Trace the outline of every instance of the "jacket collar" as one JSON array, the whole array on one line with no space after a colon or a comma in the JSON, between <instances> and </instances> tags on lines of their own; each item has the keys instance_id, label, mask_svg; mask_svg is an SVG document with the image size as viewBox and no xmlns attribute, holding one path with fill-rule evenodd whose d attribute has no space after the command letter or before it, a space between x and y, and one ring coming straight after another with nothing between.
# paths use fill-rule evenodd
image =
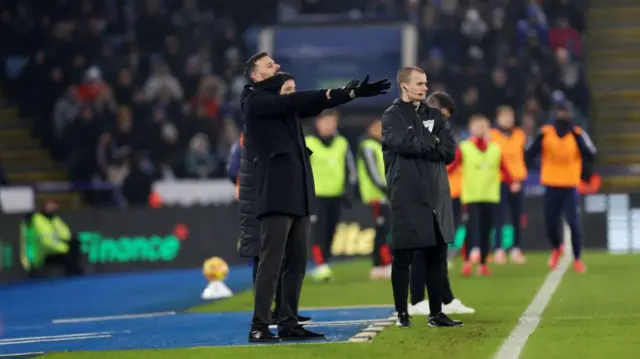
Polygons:
<instances>
[{"instance_id":1,"label":"jacket collar","mask_svg":"<svg viewBox=\"0 0 640 359\"><path fill-rule=\"evenodd\" d=\"M288 80L293 78L293 76L287 73L281 72L267 79L262 81L249 84L245 85L245 89L254 90L259 90L277 94L279 93L283 84Z\"/></svg>"},{"instance_id":2,"label":"jacket collar","mask_svg":"<svg viewBox=\"0 0 640 359\"><path fill-rule=\"evenodd\" d=\"M402 108L411 109L416 112L416 108L414 104L410 102L406 102L404 101L400 98L396 98L393 102L393 104ZM417 110L419 113L423 113L427 111L427 106L424 102L420 102L419 106L418 106Z\"/></svg>"}]
</instances>

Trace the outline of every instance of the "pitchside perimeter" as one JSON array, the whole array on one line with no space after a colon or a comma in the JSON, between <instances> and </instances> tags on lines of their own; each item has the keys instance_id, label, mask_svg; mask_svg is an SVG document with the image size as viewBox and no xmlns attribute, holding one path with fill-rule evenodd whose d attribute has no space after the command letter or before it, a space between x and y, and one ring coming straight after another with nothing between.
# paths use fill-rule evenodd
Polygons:
<instances>
[{"instance_id":1,"label":"pitchside perimeter","mask_svg":"<svg viewBox=\"0 0 640 359\"><path fill-rule=\"evenodd\" d=\"M12 326L4 327L4 334L0 340L0 357L25 353L42 353L66 351L92 351L115 350L237 346L247 345L248 326L251 316L248 312L236 313L178 314L171 312L134 315L83 318L60 318L47 324L28 326ZM391 307L365 307L361 308L327 309L308 310L304 313L313 316L313 322L307 325L327 335L326 340L308 341L303 343L336 343L368 341L393 321L389 318L393 311Z\"/></svg>"}]
</instances>

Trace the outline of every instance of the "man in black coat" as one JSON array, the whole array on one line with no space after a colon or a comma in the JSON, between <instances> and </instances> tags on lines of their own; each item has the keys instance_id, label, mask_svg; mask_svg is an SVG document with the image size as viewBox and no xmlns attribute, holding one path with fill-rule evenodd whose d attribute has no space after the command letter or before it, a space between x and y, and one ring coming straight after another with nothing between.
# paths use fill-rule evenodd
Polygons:
<instances>
[{"instance_id":1,"label":"man in black coat","mask_svg":"<svg viewBox=\"0 0 640 359\"><path fill-rule=\"evenodd\" d=\"M382 119L382 142L387 182L392 213L391 220L393 262L392 267L392 284L396 309L398 313L397 326L406 327L410 325L408 310L409 271L415 251L423 251L426 269L426 284L429 298L430 314L428 324L435 327L448 326L461 326L461 322L452 320L442 313L442 283L446 269L447 243L453 239L453 226L452 205L446 165L454 160L456 147L450 128L449 122L445 120L439 110L425 105L427 89L427 79L424 71L416 67L404 67L398 73L398 83L401 89L401 96L384 113Z\"/></svg>"},{"instance_id":2,"label":"man in black coat","mask_svg":"<svg viewBox=\"0 0 640 359\"><path fill-rule=\"evenodd\" d=\"M341 104L357 97L370 97L385 93L391 85L385 80L368 84L368 76L360 83L353 82L340 89L299 91L283 95L279 93L285 79L278 64L265 53L259 53L247 61L245 72L250 81L241 94L241 107L245 120L245 148L253 164L253 183L256 202L256 215L261 224L261 245L255 284L255 306L249 338L249 342L272 342L287 339L306 339L323 337L323 335L306 330L297 321L298 304L307 261L307 244L310 233L310 216L313 212L314 186L309 159L311 152L306 148L300 118L308 116L309 108L316 110L318 105L331 100ZM269 331L270 312L279 279L281 286L281 302L278 309L278 337Z\"/></svg>"},{"instance_id":3,"label":"man in black coat","mask_svg":"<svg viewBox=\"0 0 640 359\"><path fill-rule=\"evenodd\" d=\"M239 224L240 234L238 251L240 256L253 259L253 278L254 284L258 268L260 247L260 223L256 216L254 189L253 182L253 158L244 149L244 132L231 149L227 166L227 173L230 179L236 186L236 192L239 205ZM333 98L315 106L309 106L302 114L310 117L319 115L323 109L333 107L341 104ZM284 81L279 94L289 94L297 91L294 76L282 72ZM276 311L272 313L271 322L276 325L277 314L281 293L279 282L275 297L275 305ZM310 317L298 315L297 319L299 323L306 323L311 321Z\"/></svg>"},{"instance_id":4,"label":"man in black coat","mask_svg":"<svg viewBox=\"0 0 640 359\"><path fill-rule=\"evenodd\" d=\"M409 308L409 314L422 314L427 315L430 313L429 302L424 300L425 296L426 276L426 265L423 251L415 251L411 267L410 282L411 305ZM442 296L443 304L442 311L446 314L470 314L475 313L475 309L465 306L459 299L455 297L452 291L447 270L444 270L443 277ZM429 107L438 109L445 120L450 121L456 109L455 103L449 95L443 92L434 92L426 99L426 103ZM454 231L457 226L455 225L457 220L455 206L452 205L454 218Z\"/></svg>"}]
</instances>

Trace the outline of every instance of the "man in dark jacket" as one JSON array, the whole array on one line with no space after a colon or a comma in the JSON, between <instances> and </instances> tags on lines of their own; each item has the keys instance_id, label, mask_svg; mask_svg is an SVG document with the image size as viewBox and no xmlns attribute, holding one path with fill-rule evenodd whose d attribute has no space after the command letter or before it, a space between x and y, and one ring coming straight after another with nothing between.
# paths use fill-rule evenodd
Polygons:
<instances>
[{"instance_id":1,"label":"man in dark jacket","mask_svg":"<svg viewBox=\"0 0 640 359\"><path fill-rule=\"evenodd\" d=\"M424 300L425 296L426 276L425 269L426 265L423 251L415 251L413 261L411 266L410 283L411 304L409 307L409 314L422 314L427 315L430 313L429 302ZM443 304L442 311L446 314L473 314L475 310L463 304L459 299L455 297L452 291L447 269L443 274L442 298ZM451 117L455 113L456 107L455 103L449 95L443 92L434 92L427 98L426 103L429 107L438 109L446 121L451 121ZM456 220L455 206L453 206L454 224ZM454 230L457 226L454 225Z\"/></svg>"},{"instance_id":2,"label":"man in dark jacket","mask_svg":"<svg viewBox=\"0 0 640 359\"><path fill-rule=\"evenodd\" d=\"M238 249L239 253L242 257L251 258L253 262L253 280L254 284L259 261L260 243L260 221L256 218L255 207L254 189L252 178L253 166L244 149L244 133L242 133L240 139L232 146L227 164L227 174L229 178L236 186L236 197L239 203L240 236ZM283 73L285 81L280 90L280 94L289 94L295 92L296 88L295 79L289 74ZM275 306L276 310L272 314L272 324L276 324L277 312L281 296L280 283L278 283L275 299ZM306 323L311 321L310 317L298 315L297 314L298 323ZM318 115L322 111L319 105L316 112L313 108L309 108L309 116ZM333 106L332 101L327 104Z\"/></svg>"},{"instance_id":3,"label":"man in dark jacket","mask_svg":"<svg viewBox=\"0 0 640 359\"><path fill-rule=\"evenodd\" d=\"M453 226L452 205L446 164L454 160L455 152L455 143L448 123L438 109L426 106L423 102L427 92L427 79L424 71L416 67L404 67L398 73L398 83L401 89L401 96L383 114L382 142L386 175L392 212L391 221L393 262L392 267L392 282L395 304L398 315L397 325L405 327L410 325L408 310L409 269L416 249L423 252L426 268L426 283L429 299L430 312L428 324L434 327L461 326L461 322L452 320L442 313L442 283L446 269L447 243L453 239Z\"/></svg>"},{"instance_id":4,"label":"man in dark jacket","mask_svg":"<svg viewBox=\"0 0 640 359\"><path fill-rule=\"evenodd\" d=\"M310 232L310 216L313 212L314 184L309 160L310 152L305 145L300 118L308 116L309 109L331 100L340 103L345 103L357 97L370 97L385 93L390 86L387 80L368 84L368 76L360 83L353 82L340 89L300 91L284 95L279 92L285 80L278 64L265 53L259 53L247 61L245 74L251 80L241 94L241 108L246 122L245 149L253 164L253 182L256 201L256 216L261 224L261 243L258 268L255 283L255 306L249 338L249 342L272 342L284 339L306 339L323 337L323 335L306 330L297 321L298 304L307 261L307 243ZM282 296L278 311L278 337L269 330L271 307L279 279L281 284Z\"/></svg>"}]
</instances>

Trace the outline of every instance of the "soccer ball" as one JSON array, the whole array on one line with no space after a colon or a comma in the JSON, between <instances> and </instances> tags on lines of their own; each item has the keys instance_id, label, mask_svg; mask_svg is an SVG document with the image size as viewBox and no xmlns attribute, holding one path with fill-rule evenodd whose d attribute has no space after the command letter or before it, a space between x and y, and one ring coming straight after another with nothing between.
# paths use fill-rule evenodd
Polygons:
<instances>
[{"instance_id":1,"label":"soccer ball","mask_svg":"<svg viewBox=\"0 0 640 359\"><path fill-rule=\"evenodd\" d=\"M203 266L203 274L207 280L211 282L216 281L224 281L228 275L229 269L228 265L225 260L219 257L215 256L204 261Z\"/></svg>"}]
</instances>

